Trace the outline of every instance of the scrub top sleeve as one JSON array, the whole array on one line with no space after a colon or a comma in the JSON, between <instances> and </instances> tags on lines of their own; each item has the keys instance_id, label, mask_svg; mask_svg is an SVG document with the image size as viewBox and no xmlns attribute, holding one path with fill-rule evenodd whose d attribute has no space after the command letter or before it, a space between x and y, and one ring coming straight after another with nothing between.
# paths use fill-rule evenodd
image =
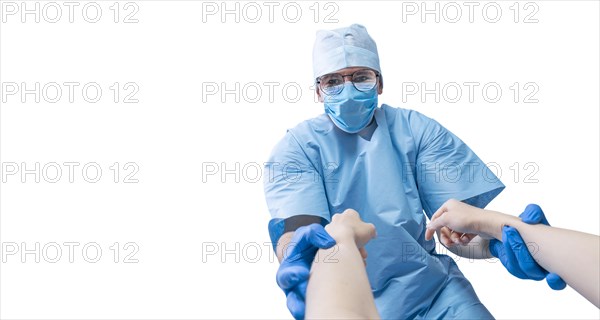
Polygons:
<instances>
[{"instance_id":1,"label":"scrub top sleeve","mask_svg":"<svg viewBox=\"0 0 600 320\"><path fill-rule=\"evenodd\" d=\"M409 118L410 127L414 137L417 150L417 154L415 166L417 184L422 204L426 214L430 219L433 214L444 202L452 198L460 200L477 207L483 208L501 192L505 187L496 175L490 171L483 161L462 141L456 136L437 122L413 110Z\"/></svg>"},{"instance_id":2,"label":"scrub top sleeve","mask_svg":"<svg viewBox=\"0 0 600 320\"><path fill-rule=\"evenodd\" d=\"M263 179L265 197L271 216L268 227L270 236L274 246L283 232L285 219L298 215L311 215L320 217L329 221L330 217L328 204L322 179L319 173L303 151L300 145L293 135L288 131L284 137L274 148L269 159L265 164Z\"/></svg>"}]
</instances>

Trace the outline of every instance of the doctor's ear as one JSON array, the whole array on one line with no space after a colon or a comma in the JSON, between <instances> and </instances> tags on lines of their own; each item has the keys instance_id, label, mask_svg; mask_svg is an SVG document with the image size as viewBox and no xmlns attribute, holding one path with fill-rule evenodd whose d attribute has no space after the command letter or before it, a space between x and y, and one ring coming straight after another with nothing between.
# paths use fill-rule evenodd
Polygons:
<instances>
[{"instance_id":1,"label":"doctor's ear","mask_svg":"<svg viewBox=\"0 0 600 320\"><path fill-rule=\"evenodd\" d=\"M377 89L378 94L382 94L383 90L383 84L381 80L378 84L378 91Z\"/></svg>"},{"instance_id":2,"label":"doctor's ear","mask_svg":"<svg viewBox=\"0 0 600 320\"><path fill-rule=\"evenodd\" d=\"M324 101L322 94L318 86L314 89L316 90L316 94L318 99L318 102L323 103Z\"/></svg>"}]
</instances>

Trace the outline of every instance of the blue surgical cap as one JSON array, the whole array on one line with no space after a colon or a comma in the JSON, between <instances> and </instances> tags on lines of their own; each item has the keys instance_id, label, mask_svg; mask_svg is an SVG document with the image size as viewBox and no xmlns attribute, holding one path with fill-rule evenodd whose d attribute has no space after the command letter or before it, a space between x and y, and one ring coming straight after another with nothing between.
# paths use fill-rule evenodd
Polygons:
<instances>
[{"instance_id":1,"label":"blue surgical cap","mask_svg":"<svg viewBox=\"0 0 600 320\"><path fill-rule=\"evenodd\" d=\"M354 24L348 27L331 30L321 30L317 31L313 52L313 68L314 80L318 77L344 68L361 66L373 69L381 73L378 53L375 41L371 38L364 26L358 24Z\"/></svg>"}]
</instances>

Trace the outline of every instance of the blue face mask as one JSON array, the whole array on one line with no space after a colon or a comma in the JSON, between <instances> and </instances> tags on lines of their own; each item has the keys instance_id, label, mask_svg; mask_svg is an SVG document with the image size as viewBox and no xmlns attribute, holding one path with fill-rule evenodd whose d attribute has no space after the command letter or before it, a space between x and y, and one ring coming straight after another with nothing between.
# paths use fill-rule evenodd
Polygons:
<instances>
[{"instance_id":1,"label":"blue face mask","mask_svg":"<svg viewBox=\"0 0 600 320\"><path fill-rule=\"evenodd\" d=\"M363 92L356 89L353 84L348 82L344 84L344 89L338 94L334 96L324 96L325 111L337 127L348 133L357 133L366 127L370 122L377 106L378 100L377 87L367 92Z\"/></svg>"}]
</instances>

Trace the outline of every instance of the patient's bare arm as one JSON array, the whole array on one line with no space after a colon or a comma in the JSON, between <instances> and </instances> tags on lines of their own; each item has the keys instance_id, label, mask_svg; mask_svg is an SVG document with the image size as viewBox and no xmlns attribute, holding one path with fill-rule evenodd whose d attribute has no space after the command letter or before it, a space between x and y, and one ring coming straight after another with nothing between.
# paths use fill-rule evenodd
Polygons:
<instances>
[{"instance_id":1,"label":"patient's bare arm","mask_svg":"<svg viewBox=\"0 0 600 320\"><path fill-rule=\"evenodd\" d=\"M357 212L353 210L347 210L343 213L334 215L331 223L325 227L326 231L335 239L337 244L332 248L319 250L318 255L321 259L315 260L312 266L306 297L306 319L379 319L362 257L360 250L375 234L375 229L373 225L362 222Z\"/></svg>"},{"instance_id":2,"label":"patient's bare arm","mask_svg":"<svg viewBox=\"0 0 600 320\"><path fill-rule=\"evenodd\" d=\"M507 225L516 229L526 243L532 243L536 244L535 248L528 248L538 264L548 271L559 275L570 286L596 306L600 308L600 237L594 235L571 230L552 227L542 224L532 225L522 222L520 218L502 213L489 210L483 210L455 200L450 200L443 205L433 216L426 232L426 239L431 239L435 230L445 226L457 232L475 233L487 237L494 237L502 242L502 228Z\"/></svg>"}]
</instances>

